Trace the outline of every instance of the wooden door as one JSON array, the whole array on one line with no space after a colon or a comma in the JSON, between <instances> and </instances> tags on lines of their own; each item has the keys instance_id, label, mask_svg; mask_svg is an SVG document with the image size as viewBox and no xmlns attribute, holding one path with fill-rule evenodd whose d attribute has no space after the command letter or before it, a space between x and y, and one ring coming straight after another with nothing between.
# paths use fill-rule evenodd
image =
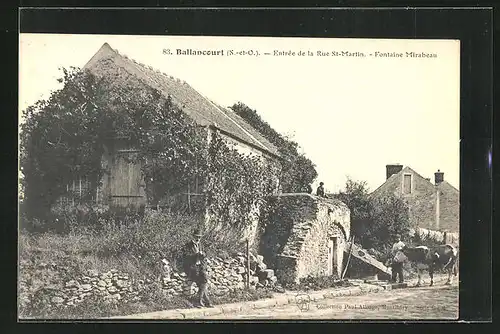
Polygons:
<instances>
[{"instance_id":1,"label":"wooden door","mask_svg":"<svg viewBox=\"0 0 500 334\"><path fill-rule=\"evenodd\" d=\"M144 204L145 200L145 195L143 186L141 169L139 163L132 160L137 156L138 151L124 145L116 145L110 171L110 205L114 207L129 208L137 208Z\"/></svg>"},{"instance_id":2,"label":"wooden door","mask_svg":"<svg viewBox=\"0 0 500 334\"><path fill-rule=\"evenodd\" d=\"M337 252L337 239L338 238L334 237L329 239L328 244L328 275L332 276L337 274L338 267Z\"/></svg>"},{"instance_id":3,"label":"wooden door","mask_svg":"<svg viewBox=\"0 0 500 334\"><path fill-rule=\"evenodd\" d=\"M328 260L327 264L328 266L327 271L329 276L331 276L333 273L333 241L330 239L329 238L328 245Z\"/></svg>"},{"instance_id":4,"label":"wooden door","mask_svg":"<svg viewBox=\"0 0 500 334\"><path fill-rule=\"evenodd\" d=\"M332 271L330 275L337 275L338 267L338 254L337 249L338 251L337 237L334 237L330 239L330 240L332 252L332 256L331 263Z\"/></svg>"}]
</instances>

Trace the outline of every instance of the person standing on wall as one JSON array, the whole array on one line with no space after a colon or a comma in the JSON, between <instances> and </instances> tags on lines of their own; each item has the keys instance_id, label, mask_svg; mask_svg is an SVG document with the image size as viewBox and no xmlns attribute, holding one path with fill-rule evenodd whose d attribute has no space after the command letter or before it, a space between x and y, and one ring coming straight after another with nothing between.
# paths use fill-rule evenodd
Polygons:
<instances>
[{"instance_id":1,"label":"person standing on wall","mask_svg":"<svg viewBox=\"0 0 500 334\"><path fill-rule=\"evenodd\" d=\"M392 282L396 282L397 278L399 278L399 283L403 283L404 280L403 275L403 264L406 259L406 257L402 251L405 245L401 240L401 236L399 234L395 236L396 240L396 243L394 243L391 251L392 257L391 265L392 271Z\"/></svg>"},{"instance_id":2,"label":"person standing on wall","mask_svg":"<svg viewBox=\"0 0 500 334\"><path fill-rule=\"evenodd\" d=\"M316 195L321 197L325 197L324 183L322 182L320 182L320 184L318 188L317 187Z\"/></svg>"}]
</instances>

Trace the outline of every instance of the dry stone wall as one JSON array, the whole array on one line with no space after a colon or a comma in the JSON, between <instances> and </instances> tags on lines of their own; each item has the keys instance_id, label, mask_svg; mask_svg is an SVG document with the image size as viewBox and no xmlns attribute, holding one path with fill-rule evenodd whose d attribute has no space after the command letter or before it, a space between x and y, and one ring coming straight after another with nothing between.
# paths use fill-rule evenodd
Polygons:
<instances>
[{"instance_id":1,"label":"dry stone wall","mask_svg":"<svg viewBox=\"0 0 500 334\"><path fill-rule=\"evenodd\" d=\"M161 276L138 279L133 277L128 273L114 269L102 272L94 269L78 274L77 268L64 265L37 263L24 261L20 264L19 287L19 306L23 307L30 303L41 295L49 304L44 306L74 306L89 298L100 298L106 303L125 303L141 300L149 289L156 289L160 284L162 293L168 296L192 296L198 292L198 286L187 281L185 273L174 270L168 261L163 260L163 272ZM237 289L244 289L247 272L246 265L247 261L245 254L240 253L226 260L218 257L207 259L209 282L209 294L222 295ZM250 261L250 288L257 288L276 285L277 281L273 270L268 268L260 255L255 256L251 254Z\"/></svg>"}]
</instances>

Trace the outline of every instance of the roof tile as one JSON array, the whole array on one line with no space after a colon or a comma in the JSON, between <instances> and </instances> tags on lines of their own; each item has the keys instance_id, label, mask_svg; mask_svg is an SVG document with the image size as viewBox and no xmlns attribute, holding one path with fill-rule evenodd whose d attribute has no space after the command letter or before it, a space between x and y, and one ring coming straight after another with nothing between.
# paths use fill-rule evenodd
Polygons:
<instances>
[{"instance_id":1,"label":"roof tile","mask_svg":"<svg viewBox=\"0 0 500 334\"><path fill-rule=\"evenodd\" d=\"M179 107L198 124L204 126L214 126L245 142L259 149L280 157L280 154L276 147L266 139L254 128L238 115L228 108L224 108L213 103L194 89L187 83L179 79L176 79L150 67L122 55L105 43L84 67L92 72L96 75L116 75L123 79L127 77L123 72L124 71L137 77L147 85L158 90L166 97L170 95L174 103Z\"/></svg>"}]
</instances>

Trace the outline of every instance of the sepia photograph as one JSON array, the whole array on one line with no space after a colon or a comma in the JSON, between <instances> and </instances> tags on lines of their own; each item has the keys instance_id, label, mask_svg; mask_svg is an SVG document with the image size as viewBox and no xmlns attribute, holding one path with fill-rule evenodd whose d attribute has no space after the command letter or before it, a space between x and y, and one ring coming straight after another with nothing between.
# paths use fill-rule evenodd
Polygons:
<instances>
[{"instance_id":1,"label":"sepia photograph","mask_svg":"<svg viewBox=\"0 0 500 334\"><path fill-rule=\"evenodd\" d=\"M459 311L460 167L460 41L448 39L402 39L69 34L21 33L19 39L18 319L157 320L262 320L273 319L370 320L457 320Z\"/></svg>"}]
</instances>

